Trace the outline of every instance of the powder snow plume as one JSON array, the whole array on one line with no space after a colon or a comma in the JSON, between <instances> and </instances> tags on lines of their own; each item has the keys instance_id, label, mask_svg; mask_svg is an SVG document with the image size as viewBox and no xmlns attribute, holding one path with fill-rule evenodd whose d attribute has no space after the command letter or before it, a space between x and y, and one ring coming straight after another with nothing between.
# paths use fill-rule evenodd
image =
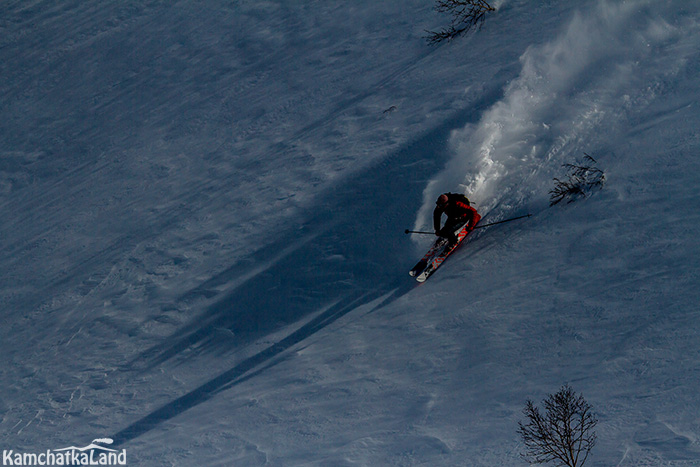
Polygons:
<instances>
[{"instance_id":1,"label":"powder snow plume","mask_svg":"<svg viewBox=\"0 0 700 467\"><path fill-rule=\"evenodd\" d=\"M497 220L521 208L536 212L546 207L553 176L561 176L561 164L573 161L585 152L594 153L606 147L606 142L619 137L620 127L653 100L658 91L683 70L685 59L693 50L691 37L698 32L698 6L690 8L683 2L662 2L639 1L622 3L600 2L589 12L577 12L556 39L543 45L530 46L520 58L522 66L520 74L506 89L502 99L485 112L479 123L452 131L449 148L453 155L443 171L431 180L424 191L424 203L418 214L415 227L420 229L430 225L430 216L437 196L444 191L460 192L468 195L482 214L490 214L489 220Z\"/></svg>"}]
</instances>

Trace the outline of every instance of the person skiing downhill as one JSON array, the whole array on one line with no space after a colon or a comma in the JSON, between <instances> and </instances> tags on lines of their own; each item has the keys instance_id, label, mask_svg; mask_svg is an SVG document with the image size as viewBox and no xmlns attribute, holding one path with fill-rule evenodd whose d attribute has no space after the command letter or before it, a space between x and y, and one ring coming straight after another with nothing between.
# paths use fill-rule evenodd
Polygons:
<instances>
[{"instance_id":1,"label":"person skiing downhill","mask_svg":"<svg viewBox=\"0 0 700 467\"><path fill-rule=\"evenodd\" d=\"M435 233L438 237L424 256L409 272L410 276L414 277L417 282L425 282L440 266L468 235L477 225L481 218L476 209L472 208L467 197L461 194L445 193L438 197L433 217ZM531 213L508 219L485 224L479 227L485 227L524 218L531 217ZM430 232L412 231L407 229L406 233L413 233L430 234ZM448 217L445 223L441 228L443 213Z\"/></svg>"},{"instance_id":2,"label":"person skiing downhill","mask_svg":"<svg viewBox=\"0 0 700 467\"><path fill-rule=\"evenodd\" d=\"M465 224L470 232L473 229L481 218L477 211L471 207L467 198L463 195L451 193L444 193L437 198L436 205L433 215L433 222L436 235L447 238L452 243L457 242L457 234ZM447 217L444 226L441 227L442 216L443 212Z\"/></svg>"}]
</instances>

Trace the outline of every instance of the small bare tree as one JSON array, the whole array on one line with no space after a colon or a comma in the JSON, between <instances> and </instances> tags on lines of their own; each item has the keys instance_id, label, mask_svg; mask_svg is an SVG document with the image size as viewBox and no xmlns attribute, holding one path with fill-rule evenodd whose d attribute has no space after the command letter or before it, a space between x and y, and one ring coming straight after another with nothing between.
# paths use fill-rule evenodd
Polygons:
<instances>
[{"instance_id":1,"label":"small bare tree","mask_svg":"<svg viewBox=\"0 0 700 467\"><path fill-rule=\"evenodd\" d=\"M554 177L555 187L550 192L550 206L557 204L567 198L569 203L580 197L586 197L588 192L595 188L600 188L604 185L605 179L605 174L601 169L592 166L598 162L586 153L582 161L578 161L574 164L569 163L563 165L567 170L566 178L562 180Z\"/></svg>"},{"instance_id":2,"label":"small bare tree","mask_svg":"<svg viewBox=\"0 0 700 467\"><path fill-rule=\"evenodd\" d=\"M529 399L523 412L527 419L525 423L519 422L519 432L525 444L525 452L521 455L530 463L540 463L556 462L556 466L582 467L596 441L596 436L594 429L598 421L591 410L591 406L586 402L582 395L576 395L569 385L564 385L560 391L544 400L545 411L543 415Z\"/></svg>"},{"instance_id":3,"label":"small bare tree","mask_svg":"<svg viewBox=\"0 0 700 467\"><path fill-rule=\"evenodd\" d=\"M426 38L429 44L434 45L446 40L450 41L466 33L474 27L479 28L483 22L487 13L496 10L489 3L484 0L436 0L435 5L435 9L441 13L448 13L453 17L450 26L445 28L438 32L428 31L429 35Z\"/></svg>"}]
</instances>

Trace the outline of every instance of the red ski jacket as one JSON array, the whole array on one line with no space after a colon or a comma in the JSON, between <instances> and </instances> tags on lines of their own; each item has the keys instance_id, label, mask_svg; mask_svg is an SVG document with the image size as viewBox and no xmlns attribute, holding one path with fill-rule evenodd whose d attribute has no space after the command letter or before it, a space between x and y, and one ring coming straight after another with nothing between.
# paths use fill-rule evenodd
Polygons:
<instances>
[{"instance_id":1,"label":"red ski jacket","mask_svg":"<svg viewBox=\"0 0 700 467\"><path fill-rule=\"evenodd\" d=\"M442 206L436 206L433 215L434 227L435 231L440 230L442 213L446 214L448 218L446 224L461 221L467 222L470 228L474 227L481 217L476 210L461 200L448 196L448 202Z\"/></svg>"}]
</instances>

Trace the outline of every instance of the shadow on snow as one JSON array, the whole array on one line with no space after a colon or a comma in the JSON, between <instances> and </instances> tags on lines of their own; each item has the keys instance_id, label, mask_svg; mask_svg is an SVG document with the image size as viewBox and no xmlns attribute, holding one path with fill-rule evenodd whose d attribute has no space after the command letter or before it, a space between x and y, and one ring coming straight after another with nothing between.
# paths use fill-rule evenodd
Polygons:
<instances>
[{"instance_id":1,"label":"shadow on snow","mask_svg":"<svg viewBox=\"0 0 700 467\"><path fill-rule=\"evenodd\" d=\"M231 290L222 298L205 309L198 319L128 363L128 369L151 368L171 360L190 358L206 352L228 352L241 349L258 339L309 317L315 312L319 314L292 333L179 398L143 417L113 436L117 444L125 443L149 431L158 425L205 401L220 392L248 380L276 363L273 359L359 307L369 304L367 313L381 309L414 288L416 284L406 274L416 260L412 246L402 230L411 223L422 202L422 192L429 178L442 167L447 156L445 146L450 130L478 118L482 109L500 98L500 91L493 91L469 111L462 112L376 165L325 193L323 199L301 224L285 229L275 244L256 253L243 264L235 265L182 296L182 300L194 300L199 297L212 298L221 293L217 288L228 285Z\"/></svg>"}]
</instances>

